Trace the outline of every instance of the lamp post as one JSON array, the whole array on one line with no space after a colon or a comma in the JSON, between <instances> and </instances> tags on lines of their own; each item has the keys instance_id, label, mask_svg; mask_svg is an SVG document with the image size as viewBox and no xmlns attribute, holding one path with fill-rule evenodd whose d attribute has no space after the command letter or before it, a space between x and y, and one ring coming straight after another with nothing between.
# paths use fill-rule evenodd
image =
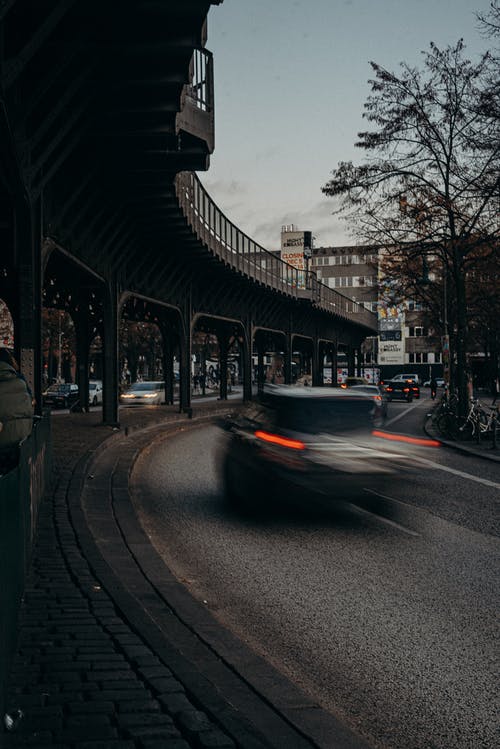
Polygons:
<instances>
[{"instance_id":1,"label":"lamp post","mask_svg":"<svg viewBox=\"0 0 500 749\"><path fill-rule=\"evenodd\" d=\"M58 355L57 376L57 382L60 383L62 374L62 341L61 318L61 309L58 312L58 323L59 327L58 336Z\"/></svg>"}]
</instances>

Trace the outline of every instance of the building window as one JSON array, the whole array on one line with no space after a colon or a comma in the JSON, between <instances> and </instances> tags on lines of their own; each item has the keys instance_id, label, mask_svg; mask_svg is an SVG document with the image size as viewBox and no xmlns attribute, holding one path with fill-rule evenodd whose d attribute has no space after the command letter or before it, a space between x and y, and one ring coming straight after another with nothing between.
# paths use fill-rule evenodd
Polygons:
<instances>
[{"instance_id":1,"label":"building window","mask_svg":"<svg viewBox=\"0 0 500 749\"><path fill-rule=\"evenodd\" d=\"M425 327L421 326L410 326L409 329L409 337L419 337L426 336L428 335L428 331Z\"/></svg>"},{"instance_id":2,"label":"building window","mask_svg":"<svg viewBox=\"0 0 500 749\"><path fill-rule=\"evenodd\" d=\"M428 363L428 354L423 352L410 352L409 355L409 363Z\"/></svg>"}]
</instances>

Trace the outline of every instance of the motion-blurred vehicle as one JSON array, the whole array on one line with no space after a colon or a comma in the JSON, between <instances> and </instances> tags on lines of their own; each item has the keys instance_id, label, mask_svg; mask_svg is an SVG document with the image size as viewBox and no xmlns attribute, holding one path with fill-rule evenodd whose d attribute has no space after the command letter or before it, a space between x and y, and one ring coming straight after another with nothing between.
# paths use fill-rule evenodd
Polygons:
<instances>
[{"instance_id":1,"label":"motion-blurred vehicle","mask_svg":"<svg viewBox=\"0 0 500 749\"><path fill-rule=\"evenodd\" d=\"M400 380L390 380L385 382L384 385L385 393L389 402L393 400L404 400L411 403L413 399L413 385L411 382Z\"/></svg>"},{"instance_id":2,"label":"motion-blurred vehicle","mask_svg":"<svg viewBox=\"0 0 500 749\"><path fill-rule=\"evenodd\" d=\"M128 406L131 405L159 405L165 401L165 383L161 381L144 381L134 383L124 392L120 396L120 404Z\"/></svg>"},{"instance_id":3,"label":"motion-blurred vehicle","mask_svg":"<svg viewBox=\"0 0 500 749\"><path fill-rule=\"evenodd\" d=\"M346 390L317 387L302 388L294 386L266 386L258 402L252 402L236 415L227 418L221 424L225 432L222 453L222 467L226 495L231 502L249 507L261 505L264 500L271 505L274 500L283 500L287 503L304 506L317 499L336 500L352 499L363 494L366 487L383 489L388 479L400 471L392 453L375 435L376 419L373 395L351 389Z\"/></svg>"},{"instance_id":4,"label":"motion-blurred vehicle","mask_svg":"<svg viewBox=\"0 0 500 749\"><path fill-rule=\"evenodd\" d=\"M339 386L344 389L350 387L361 385L369 385L368 380L362 377L356 376L348 376L343 383Z\"/></svg>"},{"instance_id":5,"label":"motion-blurred vehicle","mask_svg":"<svg viewBox=\"0 0 500 749\"><path fill-rule=\"evenodd\" d=\"M79 392L78 385L71 383L54 383L47 388L47 390L42 393L42 401L44 406L51 406L55 408L69 408L75 404L79 399Z\"/></svg>"},{"instance_id":6,"label":"motion-blurred vehicle","mask_svg":"<svg viewBox=\"0 0 500 749\"><path fill-rule=\"evenodd\" d=\"M95 406L102 403L103 397L103 385L102 381L94 380L89 381L89 405L93 405Z\"/></svg>"},{"instance_id":7,"label":"motion-blurred vehicle","mask_svg":"<svg viewBox=\"0 0 500 749\"><path fill-rule=\"evenodd\" d=\"M387 404L388 400L384 389L374 384L358 384L352 386L352 389L356 391L363 392L369 395L373 398L375 406L374 417L375 422L379 421L383 423L387 417Z\"/></svg>"}]
</instances>

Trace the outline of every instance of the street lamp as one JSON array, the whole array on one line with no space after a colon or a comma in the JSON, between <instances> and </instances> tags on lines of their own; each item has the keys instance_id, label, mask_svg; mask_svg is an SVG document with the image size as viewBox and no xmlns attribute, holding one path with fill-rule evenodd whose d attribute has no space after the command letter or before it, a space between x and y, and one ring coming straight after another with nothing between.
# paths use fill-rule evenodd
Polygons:
<instances>
[{"instance_id":1,"label":"street lamp","mask_svg":"<svg viewBox=\"0 0 500 749\"><path fill-rule=\"evenodd\" d=\"M62 341L61 318L61 310L59 310L58 315L59 330L58 335L58 354L57 377L57 382L59 383L61 382L62 374L61 359L62 361Z\"/></svg>"}]
</instances>

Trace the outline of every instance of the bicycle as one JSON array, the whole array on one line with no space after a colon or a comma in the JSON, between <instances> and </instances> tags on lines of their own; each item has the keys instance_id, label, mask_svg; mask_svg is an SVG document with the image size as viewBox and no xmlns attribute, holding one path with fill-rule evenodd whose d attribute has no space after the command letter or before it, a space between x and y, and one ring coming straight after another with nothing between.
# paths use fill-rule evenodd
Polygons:
<instances>
[{"instance_id":1,"label":"bicycle","mask_svg":"<svg viewBox=\"0 0 500 749\"><path fill-rule=\"evenodd\" d=\"M458 407L458 397L454 394L444 393L438 405L432 412L432 422L441 434L454 438L455 425L456 421L456 415Z\"/></svg>"},{"instance_id":2,"label":"bicycle","mask_svg":"<svg viewBox=\"0 0 500 749\"><path fill-rule=\"evenodd\" d=\"M482 436L491 431L494 439L496 440L496 433L498 418L498 414L497 409L492 409L488 413L478 399L471 399L468 414L464 417L455 417L455 422L451 427L455 439L462 439L469 440L475 437L479 442Z\"/></svg>"},{"instance_id":3,"label":"bicycle","mask_svg":"<svg viewBox=\"0 0 500 749\"><path fill-rule=\"evenodd\" d=\"M485 407L489 409L487 413L484 408L480 408L478 412L478 416L476 424L476 430L475 434L479 441L482 435L493 440L493 446L496 446L500 435L500 414L499 407L495 405Z\"/></svg>"}]
</instances>

